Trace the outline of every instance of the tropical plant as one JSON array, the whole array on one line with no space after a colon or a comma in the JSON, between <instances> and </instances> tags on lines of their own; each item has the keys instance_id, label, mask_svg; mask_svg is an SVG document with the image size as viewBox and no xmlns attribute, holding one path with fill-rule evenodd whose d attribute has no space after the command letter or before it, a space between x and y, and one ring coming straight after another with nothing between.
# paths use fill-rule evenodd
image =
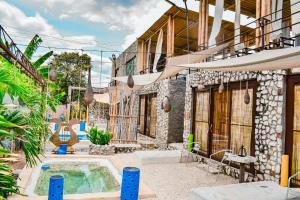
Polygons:
<instances>
[{"instance_id":1,"label":"tropical plant","mask_svg":"<svg viewBox=\"0 0 300 200\"><path fill-rule=\"evenodd\" d=\"M48 99L48 94L42 91L39 85L38 85L29 77L20 71L17 63L12 63L0 55L0 199L6 199L9 194L18 193L18 188L16 185L16 181L12 174L12 170L8 163L16 159L13 154L11 154L2 141L18 141L19 144L25 155L27 165L32 166L36 164L43 149L45 139L49 133L48 124L45 119L46 103L51 101L51 103L56 104L55 100L60 98L60 97ZM18 97L26 107L27 112L23 112L21 109L17 110L10 110L4 105L2 105L3 99L5 92L12 97ZM31 60L33 54L36 50L41 41L36 35L34 40L25 51L26 57ZM35 62L35 67L40 67L47 57L53 53L49 53L43 56Z\"/></svg>"},{"instance_id":2,"label":"tropical plant","mask_svg":"<svg viewBox=\"0 0 300 200\"><path fill-rule=\"evenodd\" d=\"M32 57L37 50L39 46L43 41L40 37L39 35L35 35L30 42L24 52L24 54L32 63L32 64L40 75L40 76L46 80L47 80L47 87L46 102L52 111L56 112L56 105L60 105L61 103L60 99L67 93L63 92L59 92L60 88L58 84L49 81L49 73L52 67L53 68L58 68L53 66L47 66L49 65L44 66L44 63L53 55L53 51L50 51L41 56L36 60L32 62ZM58 71L57 75L60 79L61 78L65 75L64 74Z\"/></svg>"},{"instance_id":3,"label":"tropical plant","mask_svg":"<svg viewBox=\"0 0 300 200\"><path fill-rule=\"evenodd\" d=\"M18 193L19 191L17 186L17 182L13 176L12 174L12 170L7 163L8 159L8 158L4 156L10 156L9 160L12 156L9 151L6 150L0 146L0 200L5 199L7 198L9 194L14 193Z\"/></svg>"},{"instance_id":4,"label":"tropical plant","mask_svg":"<svg viewBox=\"0 0 300 200\"><path fill-rule=\"evenodd\" d=\"M98 129L97 127L92 127L89 131L87 136L92 143L98 145L107 145L109 143L113 136L112 134L106 131Z\"/></svg>"}]
</instances>

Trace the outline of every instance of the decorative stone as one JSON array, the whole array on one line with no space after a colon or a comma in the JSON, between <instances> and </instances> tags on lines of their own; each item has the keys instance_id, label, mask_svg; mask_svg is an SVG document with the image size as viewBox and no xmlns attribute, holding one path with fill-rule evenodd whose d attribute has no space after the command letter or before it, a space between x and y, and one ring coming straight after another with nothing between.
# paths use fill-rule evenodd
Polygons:
<instances>
[{"instance_id":1,"label":"decorative stone","mask_svg":"<svg viewBox=\"0 0 300 200\"><path fill-rule=\"evenodd\" d=\"M115 154L115 146L113 145L99 145L91 144L89 147L89 154L92 155L111 155Z\"/></svg>"}]
</instances>

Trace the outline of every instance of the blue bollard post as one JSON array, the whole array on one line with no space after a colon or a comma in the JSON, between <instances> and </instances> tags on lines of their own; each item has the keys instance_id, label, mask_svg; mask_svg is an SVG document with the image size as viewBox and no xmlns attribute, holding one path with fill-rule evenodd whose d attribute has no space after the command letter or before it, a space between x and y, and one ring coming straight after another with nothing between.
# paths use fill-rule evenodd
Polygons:
<instances>
[{"instance_id":1,"label":"blue bollard post","mask_svg":"<svg viewBox=\"0 0 300 200\"><path fill-rule=\"evenodd\" d=\"M61 176L59 175L55 175L50 177L50 181L48 195L48 200L63 200L64 182L64 178Z\"/></svg>"},{"instance_id":2,"label":"blue bollard post","mask_svg":"<svg viewBox=\"0 0 300 200\"><path fill-rule=\"evenodd\" d=\"M58 124L56 122L54 125L54 131L57 131L58 129Z\"/></svg>"},{"instance_id":3,"label":"blue bollard post","mask_svg":"<svg viewBox=\"0 0 300 200\"><path fill-rule=\"evenodd\" d=\"M62 155L67 154L67 144L60 144L60 147L56 153Z\"/></svg>"},{"instance_id":4,"label":"blue bollard post","mask_svg":"<svg viewBox=\"0 0 300 200\"><path fill-rule=\"evenodd\" d=\"M85 121L80 121L80 131L85 131Z\"/></svg>"},{"instance_id":5,"label":"blue bollard post","mask_svg":"<svg viewBox=\"0 0 300 200\"><path fill-rule=\"evenodd\" d=\"M121 200L138 200L139 188L140 171L141 170L135 167L125 167L123 170L122 184L121 187Z\"/></svg>"}]
</instances>

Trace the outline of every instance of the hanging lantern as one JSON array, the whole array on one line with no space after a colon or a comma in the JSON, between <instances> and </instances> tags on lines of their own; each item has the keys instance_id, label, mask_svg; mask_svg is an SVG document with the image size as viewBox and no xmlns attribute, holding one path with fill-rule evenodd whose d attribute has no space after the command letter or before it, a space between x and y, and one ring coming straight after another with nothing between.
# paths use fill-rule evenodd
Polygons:
<instances>
[{"instance_id":1,"label":"hanging lantern","mask_svg":"<svg viewBox=\"0 0 300 200\"><path fill-rule=\"evenodd\" d=\"M127 84L129 88L133 88L134 86L134 81L132 75L130 75L132 74L128 75Z\"/></svg>"},{"instance_id":2,"label":"hanging lantern","mask_svg":"<svg viewBox=\"0 0 300 200\"><path fill-rule=\"evenodd\" d=\"M224 88L224 84L222 80L218 90L220 94L221 93L223 92L225 87Z\"/></svg>"},{"instance_id":3,"label":"hanging lantern","mask_svg":"<svg viewBox=\"0 0 300 200\"><path fill-rule=\"evenodd\" d=\"M170 112L172 107L170 101L169 97L167 96L166 95L163 101L163 105L165 113L166 112Z\"/></svg>"},{"instance_id":4,"label":"hanging lantern","mask_svg":"<svg viewBox=\"0 0 300 200\"><path fill-rule=\"evenodd\" d=\"M250 102L250 97L248 89L248 82L247 80L246 87L246 91L244 97L244 102L245 104L249 104Z\"/></svg>"},{"instance_id":5,"label":"hanging lantern","mask_svg":"<svg viewBox=\"0 0 300 200\"><path fill-rule=\"evenodd\" d=\"M108 114L106 114L106 120L110 120L110 115Z\"/></svg>"},{"instance_id":6,"label":"hanging lantern","mask_svg":"<svg viewBox=\"0 0 300 200\"><path fill-rule=\"evenodd\" d=\"M88 75L88 82L86 90L84 94L84 100L87 105L90 105L88 104L92 103L93 99L93 91L91 83L91 68L89 68Z\"/></svg>"},{"instance_id":7,"label":"hanging lantern","mask_svg":"<svg viewBox=\"0 0 300 200\"><path fill-rule=\"evenodd\" d=\"M57 72L51 63L51 67L49 73L49 79L53 82L57 80Z\"/></svg>"}]
</instances>

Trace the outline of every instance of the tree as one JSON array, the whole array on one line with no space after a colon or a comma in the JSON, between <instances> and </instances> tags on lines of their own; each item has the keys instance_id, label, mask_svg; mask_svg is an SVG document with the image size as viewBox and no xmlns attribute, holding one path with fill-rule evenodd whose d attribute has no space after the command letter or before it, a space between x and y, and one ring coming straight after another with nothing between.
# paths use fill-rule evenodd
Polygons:
<instances>
[{"instance_id":1,"label":"tree","mask_svg":"<svg viewBox=\"0 0 300 200\"><path fill-rule=\"evenodd\" d=\"M59 77L57 83L60 87L60 90L56 91L59 93L65 92L67 95L68 91L68 86L75 86L86 87L87 82L86 81L86 74L88 70L91 66L91 59L87 54L83 54L81 55L78 53L74 52L70 53L65 52L59 55L54 55L54 59L52 61L53 66L57 66L57 70L64 74L64 77ZM60 99L63 104L67 104L67 96L64 96ZM78 93L75 93L72 95L73 97L72 101L78 98Z\"/></svg>"}]
</instances>

